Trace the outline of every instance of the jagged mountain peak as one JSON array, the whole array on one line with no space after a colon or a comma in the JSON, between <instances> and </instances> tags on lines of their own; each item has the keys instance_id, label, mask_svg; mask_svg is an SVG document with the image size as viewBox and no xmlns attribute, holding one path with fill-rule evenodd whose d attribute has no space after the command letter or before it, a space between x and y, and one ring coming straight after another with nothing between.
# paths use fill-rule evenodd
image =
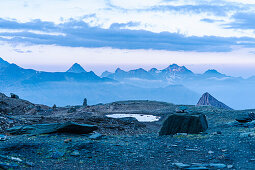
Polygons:
<instances>
[{"instance_id":1,"label":"jagged mountain peak","mask_svg":"<svg viewBox=\"0 0 255 170\"><path fill-rule=\"evenodd\" d=\"M129 71L131 72L148 72L146 70L142 68L137 68L139 69L131 70Z\"/></svg>"},{"instance_id":2,"label":"jagged mountain peak","mask_svg":"<svg viewBox=\"0 0 255 170\"><path fill-rule=\"evenodd\" d=\"M125 71L119 68L117 68L115 72L116 73L121 73L125 72Z\"/></svg>"},{"instance_id":3,"label":"jagged mountain peak","mask_svg":"<svg viewBox=\"0 0 255 170\"><path fill-rule=\"evenodd\" d=\"M170 72L186 73L192 73L192 71L188 69L184 66L180 66L176 64L172 64L170 65L166 68L161 71Z\"/></svg>"},{"instance_id":4,"label":"jagged mountain peak","mask_svg":"<svg viewBox=\"0 0 255 170\"><path fill-rule=\"evenodd\" d=\"M233 110L233 109L223 103L219 101L207 92L205 93L204 93L198 102L196 106L212 106L222 109Z\"/></svg>"},{"instance_id":5,"label":"jagged mountain peak","mask_svg":"<svg viewBox=\"0 0 255 170\"><path fill-rule=\"evenodd\" d=\"M153 73L159 70L156 68L152 68L148 71L150 72L154 72Z\"/></svg>"},{"instance_id":6,"label":"jagged mountain peak","mask_svg":"<svg viewBox=\"0 0 255 170\"><path fill-rule=\"evenodd\" d=\"M78 63L74 63L71 67L71 68L68 69L67 72L76 73L81 73L86 72L83 67L79 64Z\"/></svg>"},{"instance_id":7,"label":"jagged mountain peak","mask_svg":"<svg viewBox=\"0 0 255 170\"><path fill-rule=\"evenodd\" d=\"M107 77L112 74L114 74L108 71L104 71L101 75L101 77Z\"/></svg>"}]
</instances>

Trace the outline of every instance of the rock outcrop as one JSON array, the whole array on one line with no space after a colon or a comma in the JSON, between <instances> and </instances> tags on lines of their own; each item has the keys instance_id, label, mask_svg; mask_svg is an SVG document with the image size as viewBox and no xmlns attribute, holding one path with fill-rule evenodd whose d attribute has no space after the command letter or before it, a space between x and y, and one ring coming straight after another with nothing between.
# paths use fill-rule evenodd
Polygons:
<instances>
[{"instance_id":1,"label":"rock outcrop","mask_svg":"<svg viewBox=\"0 0 255 170\"><path fill-rule=\"evenodd\" d=\"M204 114L197 114L181 113L178 113L171 115L165 120L161 129L159 133L160 136L165 135L172 135L178 133L197 134L201 132L203 132L208 128L208 124L206 118Z\"/></svg>"},{"instance_id":2,"label":"rock outcrop","mask_svg":"<svg viewBox=\"0 0 255 170\"><path fill-rule=\"evenodd\" d=\"M60 133L64 133L83 134L87 134L92 132L98 129L98 127L94 125L83 124L79 124L72 122L67 122L65 123L60 123L44 124L40 124L28 125L12 127L13 128L7 129L7 131L8 133L13 135L30 134L36 135L41 134Z\"/></svg>"},{"instance_id":3,"label":"rock outcrop","mask_svg":"<svg viewBox=\"0 0 255 170\"><path fill-rule=\"evenodd\" d=\"M19 97L17 95L13 94L11 94L11 97L9 97L2 93L0 93L0 113L7 114L7 113L11 113L16 115L17 114L21 114L34 112L38 111L37 107L40 107L41 109L42 110L46 110L50 108L47 106L41 105L37 105L25 100L19 99Z\"/></svg>"},{"instance_id":4,"label":"rock outcrop","mask_svg":"<svg viewBox=\"0 0 255 170\"><path fill-rule=\"evenodd\" d=\"M207 92L205 93L204 93L198 102L196 106L213 106L217 108L230 110L234 110L233 109L223 103L219 101Z\"/></svg>"}]
</instances>

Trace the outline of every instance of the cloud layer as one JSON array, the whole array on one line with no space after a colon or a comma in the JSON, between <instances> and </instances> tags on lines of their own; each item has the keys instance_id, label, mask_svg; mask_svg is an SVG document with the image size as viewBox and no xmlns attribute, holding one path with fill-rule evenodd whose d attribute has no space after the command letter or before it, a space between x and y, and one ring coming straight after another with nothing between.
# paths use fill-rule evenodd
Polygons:
<instances>
[{"instance_id":1,"label":"cloud layer","mask_svg":"<svg viewBox=\"0 0 255 170\"><path fill-rule=\"evenodd\" d=\"M250 1L232 0L228 1L222 0L193 0L189 1L177 0L153 0L149 2L144 0L138 2L134 0L127 1L109 0L100 0L96 2L91 0L38 0L31 2L23 0L12 0L14 1L3 2L0 8L0 40L14 44L18 43L33 44L56 45L74 47L108 47L120 49L151 49L175 51L204 51L209 52L230 51L235 47L254 47L255 43L254 22L255 13L254 15L255 4ZM11 14L7 9L16 9Z\"/></svg>"}]
</instances>

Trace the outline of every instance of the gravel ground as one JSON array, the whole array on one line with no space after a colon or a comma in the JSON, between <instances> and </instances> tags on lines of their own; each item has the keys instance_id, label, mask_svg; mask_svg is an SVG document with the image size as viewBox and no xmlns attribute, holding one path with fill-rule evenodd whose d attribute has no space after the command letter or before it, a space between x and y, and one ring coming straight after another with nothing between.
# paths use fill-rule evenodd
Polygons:
<instances>
[{"instance_id":1,"label":"gravel ground","mask_svg":"<svg viewBox=\"0 0 255 170\"><path fill-rule=\"evenodd\" d=\"M193 164L198 163L197 167L211 169L254 169L255 165L255 135L253 127L236 126L232 123L237 117L252 110L238 111L229 111L217 109L210 107L201 107L187 106L190 111L204 113L207 118L209 126L208 130L204 133L195 135L179 134L172 136L158 136L158 132L163 121L168 115L174 113L177 106L170 104L156 103L153 107L151 101L149 107L143 107L149 103L144 102L140 105L136 103L134 108L131 107L132 103L124 101L125 107L118 103L113 105L109 104L105 106L92 106L94 110L88 111L87 108L79 108L76 112L72 113L66 114L68 109L60 108L57 112L45 115L44 118L38 119L43 113L37 115L15 116L19 118L27 119L27 124L56 122L70 120L80 123L86 123L95 124L99 126L98 132L104 136L95 140L90 138L91 134L85 135L59 134L49 134L33 136L29 135L9 136L7 134L7 139L0 141L0 166L9 163L9 167L16 169L177 169L182 165L173 163ZM127 113L134 113L141 112L161 116L161 120L153 123L144 123L134 122L130 124L126 124L121 121L104 117L105 114L111 113L124 112L125 108ZM80 113L92 112L89 117ZM34 121L28 120L34 117L37 117ZM98 115L100 119L95 119ZM104 111L105 107L109 108ZM65 116L65 120L61 119Z\"/></svg>"}]
</instances>

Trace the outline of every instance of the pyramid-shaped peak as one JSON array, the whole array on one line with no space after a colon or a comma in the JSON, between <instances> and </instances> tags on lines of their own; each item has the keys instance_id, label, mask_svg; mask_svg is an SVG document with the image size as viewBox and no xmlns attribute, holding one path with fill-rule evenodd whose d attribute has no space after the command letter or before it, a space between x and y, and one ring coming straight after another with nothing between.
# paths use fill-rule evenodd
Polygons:
<instances>
[{"instance_id":1,"label":"pyramid-shaped peak","mask_svg":"<svg viewBox=\"0 0 255 170\"><path fill-rule=\"evenodd\" d=\"M223 103L219 101L207 92L205 93L204 93L198 102L196 106L212 106L222 109L233 110L233 109Z\"/></svg>"},{"instance_id":2,"label":"pyramid-shaped peak","mask_svg":"<svg viewBox=\"0 0 255 170\"><path fill-rule=\"evenodd\" d=\"M203 75L208 76L221 77L226 77L226 75L221 73L214 69L210 69L206 71L206 73L205 71Z\"/></svg>"},{"instance_id":3,"label":"pyramid-shaped peak","mask_svg":"<svg viewBox=\"0 0 255 170\"><path fill-rule=\"evenodd\" d=\"M165 69L176 69L180 67L180 66L176 64L172 64L170 65Z\"/></svg>"},{"instance_id":4,"label":"pyramid-shaped peak","mask_svg":"<svg viewBox=\"0 0 255 170\"><path fill-rule=\"evenodd\" d=\"M125 71L119 68L117 68L115 72L116 73L121 73L125 72Z\"/></svg>"},{"instance_id":5,"label":"pyramid-shaped peak","mask_svg":"<svg viewBox=\"0 0 255 170\"><path fill-rule=\"evenodd\" d=\"M108 71L104 71L101 75L101 77L107 77L112 74L112 73Z\"/></svg>"},{"instance_id":6,"label":"pyramid-shaped peak","mask_svg":"<svg viewBox=\"0 0 255 170\"><path fill-rule=\"evenodd\" d=\"M71 68L68 69L67 72L76 73L81 73L86 72L82 66L80 64L76 63L72 65Z\"/></svg>"}]
</instances>

